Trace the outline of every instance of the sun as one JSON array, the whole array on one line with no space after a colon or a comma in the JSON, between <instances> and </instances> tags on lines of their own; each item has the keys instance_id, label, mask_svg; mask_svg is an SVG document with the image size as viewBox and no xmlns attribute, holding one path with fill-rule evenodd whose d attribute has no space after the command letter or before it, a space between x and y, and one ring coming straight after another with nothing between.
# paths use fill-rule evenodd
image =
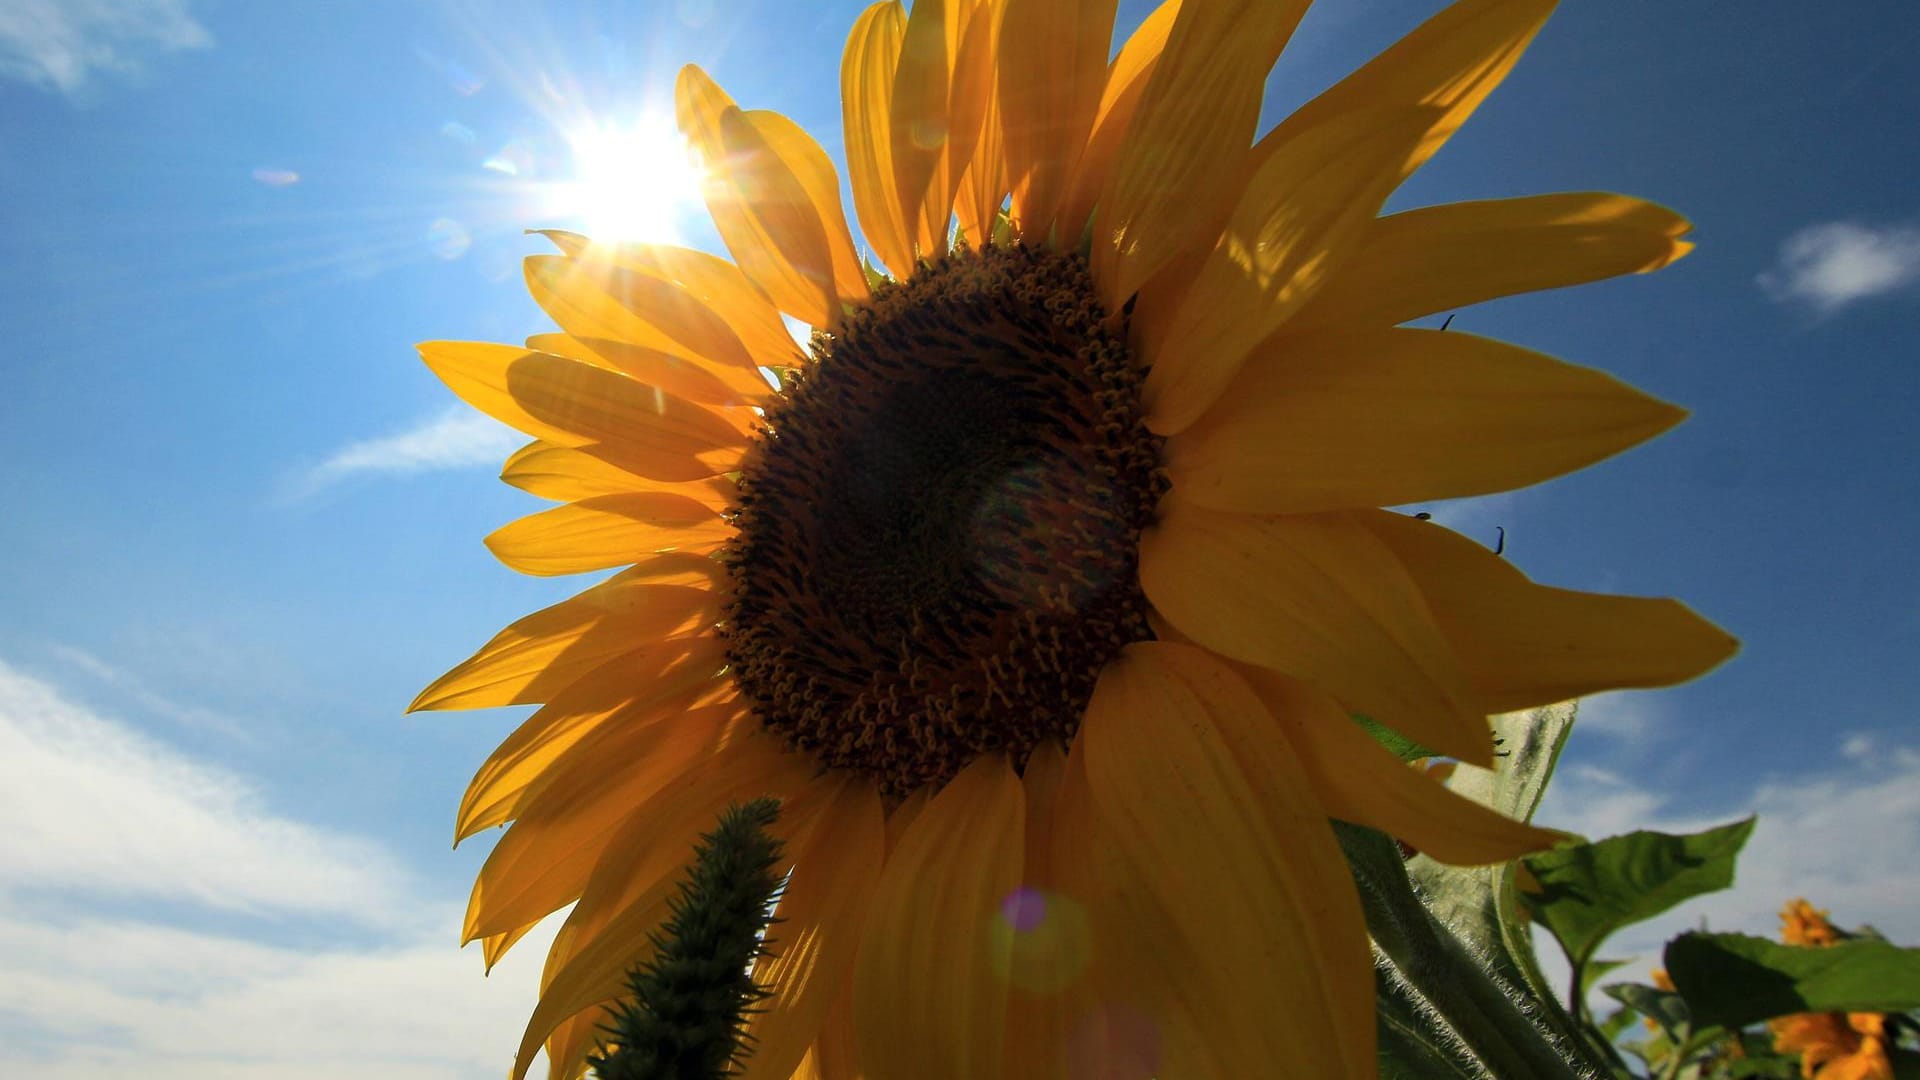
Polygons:
<instances>
[{"instance_id":1,"label":"sun","mask_svg":"<svg viewBox=\"0 0 1920 1080\"><path fill-rule=\"evenodd\" d=\"M565 132L573 164L571 177L549 188L547 213L579 220L588 234L611 240L656 241L677 239L682 216L701 206L701 186L704 174L671 118L649 113L629 123L589 121Z\"/></svg>"}]
</instances>

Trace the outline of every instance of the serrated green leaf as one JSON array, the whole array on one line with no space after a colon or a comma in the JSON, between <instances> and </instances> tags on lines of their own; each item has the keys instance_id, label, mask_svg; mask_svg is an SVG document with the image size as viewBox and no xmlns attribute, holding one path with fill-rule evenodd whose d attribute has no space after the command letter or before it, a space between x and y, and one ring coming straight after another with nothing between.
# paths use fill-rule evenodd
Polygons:
<instances>
[{"instance_id":1,"label":"serrated green leaf","mask_svg":"<svg viewBox=\"0 0 1920 1080\"><path fill-rule=\"evenodd\" d=\"M1779 1016L1810 1012L1898 1012L1920 1007L1920 948L1903 948L1866 938L1823 947L1789 946L1749 935L1688 933L1669 942L1665 951L1665 967L1698 1021L1734 1028Z\"/></svg>"},{"instance_id":2,"label":"serrated green leaf","mask_svg":"<svg viewBox=\"0 0 1920 1080\"><path fill-rule=\"evenodd\" d=\"M1736 857L1751 833L1754 818L1685 836L1642 830L1592 843L1565 846L1523 859L1542 889L1522 898L1535 918L1553 934L1576 966L1586 963L1605 939L1620 928L1651 918L1694 896L1723 889L1732 883Z\"/></svg>"}]
</instances>

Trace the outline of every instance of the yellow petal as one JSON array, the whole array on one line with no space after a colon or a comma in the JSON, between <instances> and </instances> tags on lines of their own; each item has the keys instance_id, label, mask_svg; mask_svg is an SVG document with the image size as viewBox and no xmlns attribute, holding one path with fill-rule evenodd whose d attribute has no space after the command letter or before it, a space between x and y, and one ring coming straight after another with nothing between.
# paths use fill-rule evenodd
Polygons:
<instances>
[{"instance_id":1,"label":"yellow petal","mask_svg":"<svg viewBox=\"0 0 1920 1080\"><path fill-rule=\"evenodd\" d=\"M954 210L959 226L976 249L990 236L1005 192L1005 165L997 87L997 36L1005 0L970 0L963 18L961 45L950 108L954 119L946 153L947 174L955 181Z\"/></svg>"},{"instance_id":2,"label":"yellow petal","mask_svg":"<svg viewBox=\"0 0 1920 1080\"><path fill-rule=\"evenodd\" d=\"M736 408L760 404L769 397L772 389L758 370L691 360L655 349L601 338L578 338L561 332L529 336L526 343L530 349L566 357L616 371L688 401L715 408L715 413L739 429L748 430L756 423L750 408Z\"/></svg>"},{"instance_id":3,"label":"yellow petal","mask_svg":"<svg viewBox=\"0 0 1920 1080\"><path fill-rule=\"evenodd\" d=\"M799 185L825 233L832 270L832 284L836 302L824 321L802 320L823 328L837 320L841 306L867 298L868 287L841 203L839 177L829 156L805 130L782 114L755 109L742 114Z\"/></svg>"},{"instance_id":4,"label":"yellow petal","mask_svg":"<svg viewBox=\"0 0 1920 1080\"><path fill-rule=\"evenodd\" d=\"M1625 196L1606 193L1569 193L1452 204L1392 214L1372 223L1357 252L1283 329L1284 335L1311 334L1320 329L1385 326L1505 296L1657 270L1683 256L1693 245L1679 238L1690 230L1690 223L1666 208Z\"/></svg>"},{"instance_id":5,"label":"yellow petal","mask_svg":"<svg viewBox=\"0 0 1920 1080\"><path fill-rule=\"evenodd\" d=\"M881 262L897 277L904 278L914 270L912 243L896 185L892 149L892 95L907 19L899 0L882 0L868 8L852 26L841 69L841 91L845 143L850 185L862 232Z\"/></svg>"},{"instance_id":6,"label":"yellow petal","mask_svg":"<svg viewBox=\"0 0 1920 1080\"><path fill-rule=\"evenodd\" d=\"M1074 171L1071 191L1059 216L1063 236L1076 236L1087 224L1121 142L1132 121L1135 110L1162 53L1175 17L1180 10L1181 0L1164 0L1134 31L1108 69L1100 102L1095 112L1092 129Z\"/></svg>"},{"instance_id":7,"label":"yellow petal","mask_svg":"<svg viewBox=\"0 0 1920 1080\"><path fill-rule=\"evenodd\" d=\"M1144 534L1140 550L1141 586L1159 613L1194 642L1230 658L1296 676L1333 695L1347 707L1387 723L1435 750L1478 764L1491 763L1491 738L1482 713L1473 712L1467 683L1412 579L1390 550L1349 514L1243 516L1206 510L1170 498L1162 502L1160 522Z\"/></svg>"},{"instance_id":8,"label":"yellow petal","mask_svg":"<svg viewBox=\"0 0 1920 1080\"><path fill-rule=\"evenodd\" d=\"M1398 168L1434 121L1429 109L1371 111L1306 131L1269 156L1249 180L1216 246L1205 260L1158 343L1144 389L1150 428L1163 435L1182 431L1214 403L1255 346L1286 322L1339 268L1399 177Z\"/></svg>"},{"instance_id":9,"label":"yellow petal","mask_svg":"<svg viewBox=\"0 0 1920 1080\"><path fill-rule=\"evenodd\" d=\"M627 564L649 554L672 550L710 552L735 532L713 507L682 495L658 490L598 496L525 517L489 534L485 544L502 563L525 574L545 576L586 572Z\"/></svg>"},{"instance_id":10,"label":"yellow petal","mask_svg":"<svg viewBox=\"0 0 1920 1080\"><path fill-rule=\"evenodd\" d=\"M597 863L631 816L647 807L657 816L665 811L662 792L678 792L690 774L717 780L743 772L758 759L722 738L727 732L720 708L707 716L696 710L683 724L665 723L606 729L573 748L555 768L565 767L567 782L551 782L529 800L496 845L477 876L467 910L463 938L469 940L536 920L579 898ZM605 744L611 753L596 752Z\"/></svg>"},{"instance_id":11,"label":"yellow petal","mask_svg":"<svg viewBox=\"0 0 1920 1080\"><path fill-rule=\"evenodd\" d=\"M559 445L575 447L640 476L671 482L699 480L725 471L737 462L747 437L710 411L614 372L572 359L503 345L460 342L426 342L418 347L426 363L455 393L480 410L528 434Z\"/></svg>"},{"instance_id":12,"label":"yellow petal","mask_svg":"<svg viewBox=\"0 0 1920 1080\"><path fill-rule=\"evenodd\" d=\"M575 680L613 658L680 630L715 621L720 613L721 596L713 590L687 586L616 580L607 582L514 622L469 658L424 689L408 710L474 708L543 702Z\"/></svg>"},{"instance_id":13,"label":"yellow petal","mask_svg":"<svg viewBox=\"0 0 1920 1080\"><path fill-rule=\"evenodd\" d=\"M1046 739L1033 749L1022 775L1026 803L1025 864L1017 918L1006 918L1006 905L994 922L995 930L1011 939L1003 1071L1013 1077L1057 1075L1064 1069L1075 1026L1086 1006L1087 975L1094 960L1090 922L1083 904L1063 891L1053 868L1058 800L1066 768L1066 755L1061 745Z\"/></svg>"},{"instance_id":14,"label":"yellow petal","mask_svg":"<svg viewBox=\"0 0 1920 1080\"><path fill-rule=\"evenodd\" d=\"M1436 152L1508 73L1556 5L1557 0L1461 0L1444 9L1373 60L1287 117L1261 140L1253 155L1257 161L1303 132L1326 122L1338 123L1357 111L1398 106L1426 106L1442 110L1438 123L1428 132L1417 151L1404 163L1401 178L1408 176Z\"/></svg>"},{"instance_id":15,"label":"yellow petal","mask_svg":"<svg viewBox=\"0 0 1920 1080\"><path fill-rule=\"evenodd\" d=\"M635 272L602 260L583 260L541 255L525 259L522 266L530 294L566 333L584 339L602 339L651 349L705 364L713 369L754 370L753 357L732 327L682 284L649 274Z\"/></svg>"},{"instance_id":16,"label":"yellow petal","mask_svg":"<svg viewBox=\"0 0 1920 1080\"><path fill-rule=\"evenodd\" d=\"M584 740L615 725L641 728L663 717L686 715L702 684L713 680L727 663L721 641L711 635L670 639L619 658L595 673L619 680L619 690L583 686L567 690L536 712L491 754L470 782L456 816L456 843L478 832L515 819L528 800L551 782L557 761ZM729 703L735 711L745 708L737 703ZM729 715L716 709L714 716Z\"/></svg>"},{"instance_id":17,"label":"yellow petal","mask_svg":"<svg viewBox=\"0 0 1920 1080\"><path fill-rule=\"evenodd\" d=\"M947 186L942 166L952 121L949 111L953 69L957 56L964 0L915 0L909 12L892 87L889 132L895 186L906 226L922 256L930 257L945 250L951 190L946 191L947 201L940 201L937 192Z\"/></svg>"},{"instance_id":18,"label":"yellow petal","mask_svg":"<svg viewBox=\"0 0 1920 1080\"><path fill-rule=\"evenodd\" d=\"M786 1080L800 1065L847 980L884 854L884 813L877 793L864 777L848 776L838 784L822 822L786 851L795 868L782 893L768 940L769 954L754 965L753 981L773 994L749 1021L748 1034L754 1048L742 1071L743 1080Z\"/></svg>"},{"instance_id":19,"label":"yellow petal","mask_svg":"<svg viewBox=\"0 0 1920 1080\"><path fill-rule=\"evenodd\" d=\"M1181 1060L1192 1044L1173 1037L1161 1075L1271 1076L1277 1061L1311 1062L1315 1077L1375 1077L1372 966L1360 907L1346 863L1300 766L1284 743L1274 738L1260 700L1222 661L1193 646L1154 642L1131 645L1100 676L1078 737L1099 835L1118 849L1119 861L1165 913L1173 937L1136 945L1151 956L1151 969L1132 972L1151 996L1185 998L1170 1020L1198 1019L1210 1062Z\"/></svg>"},{"instance_id":20,"label":"yellow petal","mask_svg":"<svg viewBox=\"0 0 1920 1080\"><path fill-rule=\"evenodd\" d=\"M1115 11L1115 0L1007 0L1000 36L998 87L1007 172L1014 194L1013 212L1022 236L1032 243L1045 243L1068 192L1076 162L1092 128L1105 85ZM1078 244L1080 223L1069 223L1072 231L1059 237L1062 247Z\"/></svg>"},{"instance_id":21,"label":"yellow petal","mask_svg":"<svg viewBox=\"0 0 1920 1080\"><path fill-rule=\"evenodd\" d=\"M913 1077L928 1080L991 1080L999 1071L1007 984L995 970L1006 971L1005 945L991 933L991 922L1003 898L1019 885L1025 824L1021 784L1004 758L989 754L974 761L934 796L889 857L870 910L854 973L854 1019L862 1069L877 1077Z\"/></svg>"},{"instance_id":22,"label":"yellow petal","mask_svg":"<svg viewBox=\"0 0 1920 1080\"><path fill-rule=\"evenodd\" d=\"M713 770L682 774L635 809L605 846L606 856L556 941L540 998L530 1018L511 1076L522 1077L545 1038L567 1019L621 995L627 970L653 954L651 940L663 921L680 872L690 858L694 837L709 830L725 806L765 795L782 799L783 806L806 788L813 766L810 758L787 751L775 738L755 734L738 740L713 759ZM776 833L789 828L784 812Z\"/></svg>"},{"instance_id":23,"label":"yellow petal","mask_svg":"<svg viewBox=\"0 0 1920 1080\"><path fill-rule=\"evenodd\" d=\"M584 261L603 260L630 271L679 282L737 333L757 365L779 368L793 365L801 359L794 341L769 297L734 264L702 251L656 243L592 243L585 237L557 230L539 230L571 257Z\"/></svg>"},{"instance_id":24,"label":"yellow petal","mask_svg":"<svg viewBox=\"0 0 1920 1080\"><path fill-rule=\"evenodd\" d=\"M737 486L724 476L687 484L665 485L622 470L584 451L535 440L510 456L502 467L502 481L542 498L568 502L599 496L663 489L687 497L720 511L738 500Z\"/></svg>"},{"instance_id":25,"label":"yellow petal","mask_svg":"<svg viewBox=\"0 0 1920 1080\"><path fill-rule=\"evenodd\" d=\"M675 91L680 128L703 159L707 172L706 201L716 226L738 266L771 297L778 308L811 325L824 326L839 315L835 290L835 261L828 226L816 208L794 164L807 156L793 136L799 129L763 119L769 114L745 114L699 67L690 64L681 71Z\"/></svg>"},{"instance_id":26,"label":"yellow petal","mask_svg":"<svg viewBox=\"0 0 1920 1080\"><path fill-rule=\"evenodd\" d=\"M1246 512L1291 513L1390 505L1511 490L1574 471L1651 438L1684 419L1684 411L1641 393L1602 372L1569 364L1511 345L1458 332L1386 327L1302 339L1285 336L1263 345L1205 418L1167 442L1168 473L1182 497L1202 506Z\"/></svg>"},{"instance_id":27,"label":"yellow petal","mask_svg":"<svg viewBox=\"0 0 1920 1080\"><path fill-rule=\"evenodd\" d=\"M1327 815L1390 833L1438 861L1461 866L1501 862L1554 845L1563 835L1511 819L1475 801L1452 792L1434 776L1404 762L1361 729L1333 699L1303 683L1264 669L1244 668L1240 672L1259 695L1300 760Z\"/></svg>"},{"instance_id":28,"label":"yellow petal","mask_svg":"<svg viewBox=\"0 0 1920 1080\"><path fill-rule=\"evenodd\" d=\"M1223 0L1217 3L1184 5L1177 15L1159 62L1143 94L1098 202L1092 251L1093 274L1107 309L1115 312L1160 267L1194 244L1211 247L1215 225L1234 204L1244 179L1240 171L1257 123L1267 73L1307 7L1307 0Z\"/></svg>"},{"instance_id":29,"label":"yellow petal","mask_svg":"<svg viewBox=\"0 0 1920 1080\"><path fill-rule=\"evenodd\" d=\"M1739 642L1677 601L1587 593L1535 585L1515 565L1448 529L1397 514L1375 510L1359 519L1388 546L1414 579L1467 674L1480 707L1489 712L1506 712L1566 700L1601 690L1668 686L1694 678L1730 658Z\"/></svg>"}]
</instances>

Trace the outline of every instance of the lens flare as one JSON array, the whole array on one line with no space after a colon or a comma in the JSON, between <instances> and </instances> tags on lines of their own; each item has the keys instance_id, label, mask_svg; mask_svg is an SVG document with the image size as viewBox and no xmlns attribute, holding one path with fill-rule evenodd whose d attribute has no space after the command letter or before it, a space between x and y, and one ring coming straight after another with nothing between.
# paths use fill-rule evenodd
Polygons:
<instances>
[{"instance_id":1,"label":"lens flare","mask_svg":"<svg viewBox=\"0 0 1920 1080\"><path fill-rule=\"evenodd\" d=\"M590 123L567 133L573 161L572 179L550 187L547 212L581 220L587 232L599 239L632 240L667 240L677 238L680 217L699 204L703 171L695 163L685 142L669 119L648 115L631 124Z\"/></svg>"}]
</instances>

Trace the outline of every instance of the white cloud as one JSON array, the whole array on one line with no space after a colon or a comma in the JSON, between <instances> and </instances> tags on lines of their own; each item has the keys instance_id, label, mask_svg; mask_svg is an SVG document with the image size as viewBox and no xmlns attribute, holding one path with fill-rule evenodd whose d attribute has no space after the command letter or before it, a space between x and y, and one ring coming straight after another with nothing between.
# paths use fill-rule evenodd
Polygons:
<instances>
[{"instance_id":1,"label":"white cloud","mask_svg":"<svg viewBox=\"0 0 1920 1080\"><path fill-rule=\"evenodd\" d=\"M391 435L358 441L346 445L306 473L297 494L309 494L346 477L366 473L410 474L428 471L498 464L528 439L487 416L458 405L440 415L407 430Z\"/></svg>"},{"instance_id":2,"label":"white cloud","mask_svg":"<svg viewBox=\"0 0 1920 1080\"><path fill-rule=\"evenodd\" d=\"M94 714L65 698L51 686L0 663L0 822L0 894L76 891L108 896L189 902L232 911L324 914L368 923L389 918L404 888L402 870L376 845L277 816L263 807L260 794L239 777L181 754L130 728Z\"/></svg>"},{"instance_id":3,"label":"white cloud","mask_svg":"<svg viewBox=\"0 0 1920 1080\"><path fill-rule=\"evenodd\" d=\"M1875 227L1849 222L1830 222L1802 228L1783 243L1775 268L1758 276L1759 285L1776 301L1804 303L1824 315L1861 299L1898 290L1920 282L1920 228L1897 225Z\"/></svg>"},{"instance_id":4,"label":"white cloud","mask_svg":"<svg viewBox=\"0 0 1920 1080\"><path fill-rule=\"evenodd\" d=\"M1803 896L1830 912L1837 926L1873 925L1899 944L1920 945L1920 750L1905 747L1863 758L1850 738L1835 762L1764 781L1726 810L1709 814L1678 812L1671 795L1639 786L1618 774L1573 765L1555 776L1537 820L1596 838L1642 829L1688 833L1757 813L1759 821L1737 864L1735 885L1729 890L1690 900L1656 919L1622 931L1602 947L1602 956L1635 959L1631 967L1605 981L1647 981L1646 970L1658 965L1663 944L1673 936L1704 924L1713 930L1777 937L1779 909L1790 899ZM1566 970L1556 947L1542 937L1539 951L1550 978L1560 985Z\"/></svg>"},{"instance_id":5,"label":"white cloud","mask_svg":"<svg viewBox=\"0 0 1920 1080\"><path fill-rule=\"evenodd\" d=\"M1659 717L1658 696L1628 691L1603 693L1580 699L1577 717L1577 729L1584 734L1600 734L1614 739L1631 740L1643 738L1657 731Z\"/></svg>"},{"instance_id":6,"label":"white cloud","mask_svg":"<svg viewBox=\"0 0 1920 1080\"><path fill-rule=\"evenodd\" d=\"M425 895L379 844L270 814L244 780L77 706L52 686L0 664L0 918L0 1075L69 1080L119 1074L166 1080L331 1080L344 1076L376 1076L386 1080L456 1080L504 1074L533 1003L554 920L518 944L487 979L475 949L456 950L457 897ZM131 915L100 915L101 899L154 900ZM357 943L316 946L293 936L338 939L349 926ZM168 924L167 913L194 917L192 927Z\"/></svg>"},{"instance_id":7,"label":"white cloud","mask_svg":"<svg viewBox=\"0 0 1920 1080\"><path fill-rule=\"evenodd\" d=\"M252 742L252 735L239 720L202 706L181 704L155 690L142 679L130 671L106 663L90 653L70 646L55 644L48 646L48 652L63 662L121 693L142 709L188 728L210 731L238 740Z\"/></svg>"},{"instance_id":8,"label":"white cloud","mask_svg":"<svg viewBox=\"0 0 1920 1080\"><path fill-rule=\"evenodd\" d=\"M188 0L9 0L0 6L0 75L72 95L82 90L95 73L137 71L142 56L153 51L166 52L210 47L213 37L190 13Z\"/></svg>"}]
</instances>

